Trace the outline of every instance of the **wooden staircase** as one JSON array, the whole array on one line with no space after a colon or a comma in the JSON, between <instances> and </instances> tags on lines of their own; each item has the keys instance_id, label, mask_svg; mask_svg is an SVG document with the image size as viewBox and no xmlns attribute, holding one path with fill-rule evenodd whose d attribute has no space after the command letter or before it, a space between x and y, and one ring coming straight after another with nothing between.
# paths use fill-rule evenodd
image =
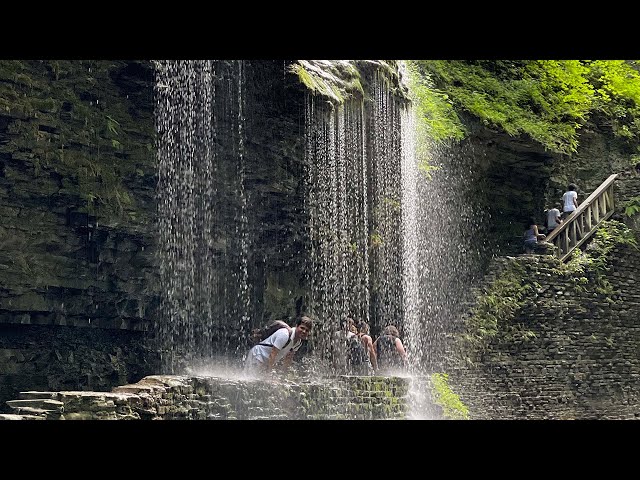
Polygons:
<instances>
[{"instance_id":1,"label":"wooden staircase","mask_svg":"<svg viewBox=\"0 0 640 480\"><path fill-rule=\"evenodd\" d=\"M556 246L555 253L561 261L565 261L570 256L571 252L589 239L601 224L614 213L614 197L613 186L618 174L613 174L608 177L568 218L544 240Z\"/></svg>"}]
</instances>

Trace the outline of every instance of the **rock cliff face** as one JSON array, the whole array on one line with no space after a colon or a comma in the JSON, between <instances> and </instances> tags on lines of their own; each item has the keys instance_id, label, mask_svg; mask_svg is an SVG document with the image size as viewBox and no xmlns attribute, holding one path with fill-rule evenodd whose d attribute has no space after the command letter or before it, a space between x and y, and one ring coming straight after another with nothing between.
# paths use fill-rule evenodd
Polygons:
<instances>
[{"instance_id":1,"label":"rock cliff face","mask_svg":"<svg viewBox=\"0 0 640 480\"><path fill-rule=\"evenodd\" d=\"M640 370L637 352L640 341L640 325L638 315L640 308L640 249L618 238L619 227L606 223L605 243L611 241L611 250L598 260L598 239L582 248L593 258L582 265L565 265L552 256L533 256L501 257L494 260L476 298L476 304L494 305L490 311L499 324L496 331L483 347L462 347L460 342L449 350L448 363L443 368L451 373L451 385L469 407L471 417L478 419L638 419L637 380ZM639 219L622 214L626 202L640 193L640 175L626 171L616 179L615 196L618 208L611 220L625 223L636 242L640 239ZM456 362L463 350L465 360ZM477 310L470 310L469 315L476 314Z\"/></svg>"},{"instance_id":2,"label":"rock cliff face","mask_svg":"<svg viewBox=\"0 0 640 480\"><path fill-rule=\"evenodd\" d=\"M105 388L153 371L142 360L144 335L158 305L158 284L154 264L155 177L152 70L147 62L95 61L0 61L0 335L2 351L0 366L0 397L4 399L29 384L37 388L55 385L86 387L91 383Z\"/></svg>"},{"instance_id":3,"label":"rock cliff face","mask_svg":"<svg viewBox=\"0 0 640 480\"><path fill-rule=\"evenodd\" d=\"M158 351L153 341L161 294L157 261L156 144L154 121L154 65L145 61L0 61L0 401L16 398L18 390L107 389L159 372ZM328 66L319 61L298 63L310 76L308 82L290 72L291 61L245 61L246 208L249 249L247 261L251 315L257 324L272 318L292 317L303 308L308 289L308 260L303 180L305 168L305 95L312 90L328 101L366 96L367 70L383 70L392 82L398 80L394 62L343 62ZM596 125L584 129L577 154L570 157L553 154L530 142L486 129L471 118L465 119L471 134L458 148L460 161L470 166L474 198L490 215L483 234L491 238L497 253L519 253L524 220L533 215L541 221L545 205L559 198L569 180L575 182L583 199L610 174L628 165L629 151ZM565 382L566 398L594 388L603 395L619 380L629 402L629 383L637 373L637 364L627 355L637 335L627 301L634 302L638 267L635 261L623 268L616 259L622 305L614 316L593 315L582 294L569 295L564 326L576 330L577 342L561 342L564 362L593 354L593 362L581 367L556 369L558 386L571 376L582 382L575 389ZM221 218L228 221L219 238L232 238L235 207L233 146L222 136L218 142L222 160L219 174ZM620 341L623 363L612 362L611 373L600 377L593 372L616 353L601 343L593 350L587 343L590 335ZM512 355L531 355L531 371L543 381L544 355L559 355L543 345L534 353L517 350ZM620 183L621 201L640 195L637 184ZM514 411L521 417L537 397L523 394ZM589 409L576 403L562 412L565 417L583 415ZM220 336L235 335L234 325L221 325ZM484 402L477 396L466 400L480 408ZM220 72L233 68L232 62L220 62ZM619 410L610 417L628 418L628 411ZM221 255L227 247L221 240L216 247ZM401 85L396 86L397 95L405 94Z\"/></svg>"},{"instance_id":4,"label":"rock cliff face","mask_svg":"<svg viewBox=\"0 0 640 480\"><path fill-rule=\"evenodd\" d=\"M31 383L31 388L113 386L159 370L157 351L142 362L138 356L153 348L154 329L160 301L157 243L156 164L154 114L154 66L151 62L93 61L5 61L0 63L0 228L0 325L3 350L0 372L2 400ZM303 227L301 189L304 133L304 88L283 61L248 62L246 70L246 148L250 251L248 262L254 318L294 316L301 297L300 257ZM233 238L234 198L235 165L224 157L233 157L231 142L221 137L220 199L224 238ZM86 357L114 356L112 375L86 365L88 379L78 375L78 367ZM60 366L43 370L37 366L44 358ZM231 62L220 62L221 77ZM78 354L81 343L88 351ZM76 356L59 353L68 349ZM26 334L18 343L20 330ZM219 124L221 131L232 127Z\"/></svg>"},{"instance_id":5,"label":"rock cliff face","mask_svg":"<svg viewBox=\"0 0 640 480\"><path fill-rule=\"evenodd\" d=\"M3 351L0 362L0 400L7 399L30 383L32 388L92 388L105 388L159 371L158 349L154 341L161 297L158 265L157 182L154 63L143 61L1 61L0 66L0 216L0 335ZM246 260L251 316L256 325L269 319L292 317L301 311L308 286L307 216L304 210L305 96L311 90L291 71L292 61L244 61L244 146L248 252ZM224 296L237 263L230 249L234 242L238 197L235 189L237 173L235 145L227 135L216 138L221 162L218 168L220 235L214 248L225 261L220 264L220 283L214 303ZM392 83L399 79L395 62L368 61L338 62L335 67L318 62L300 62L316 77L326 68L325 82L347 99L365 94L367 76L379 68ZM115 357L108 373L87 365L84 381L78 371L86 355L94 359ZM235 61L217 61L217 86L229 81ZM239 341L237 325L220 323L218 338ZM218 131L234 135L234 122L222 120ZM324 101L333 101L325 92L311 91ZM221 103L221 114L233 113L231 106ZM57 365L43 371L41 361ZM85 353L67 355L67 350Z\"/></svg>"},{"instance_id":6,"label":"rock cliff face","mask_svg":"<svg viewBox=\"0 0 640 480\"><path fill-rule=\"evenodd\" d=\"M119 62L6 61L0 66L2 101L0 108L0 209L2 215L0 264L3 274L0 293L0 318L2 323L81 326L143 330L157 303L157 286L153 255L154 237L153 233L155 172L152 106L152 73L148 64Z\"/></svg>"},{"instance_id":7,"label":"rock cliff face","mask_svg":"<svg viewBox=\"0 0 640 480\"><path fill-rule=\"evenodd\" d=\"M487 214L485 229L478 233L487 237L495 252L499 254L516 254L522 252L522 235L529 218L534 217L539 225L543 224L545 209L554 206L561 209L561 198L569 183L576 183L580 200L584 200L611 174L629 170L633 153L626 142L614 138L607 128L590 123L580 131L580 143L577 152L572 156L558 154L545 150L541 145L522 137L511 137L505 133L488 129L473 118L466 116L464 120L470 135L452 150L469 169L469 182L473 184L473 201L478 203Z\"/></svg>"}]
</instances>

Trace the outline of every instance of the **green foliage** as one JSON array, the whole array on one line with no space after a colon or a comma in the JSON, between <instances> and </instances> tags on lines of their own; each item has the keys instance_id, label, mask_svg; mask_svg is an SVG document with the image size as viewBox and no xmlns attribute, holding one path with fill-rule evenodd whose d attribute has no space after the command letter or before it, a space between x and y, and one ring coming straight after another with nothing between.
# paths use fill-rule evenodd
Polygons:
<instances>
[{"instance_id":1,"label":"green foliage","mask_svg":"<svg viewBox=\"0 0 640 480\"><path fill-rule=\"evenodd\" d=\"M534 284L525 282L526 277L524 268L516 262L511 262L496 278L479 297L470 317L466 321L467 332L459 338L463 344L464 349L471 353L485 349L491 339L495 337L502 341L510 342L515 341L528 341L535 337L534 333L524 328L523 324L513 324L512 321L523 306L527 298L534 296L536 292Z\"/></svg>"},{"instance_id":2,"label":"green foliage","mask_svg":"<svg viewBox=\"0 0 640 480\"><path fill-rule=\"evenodd\" d=\"M594 235L594 239L585 250L596 262L597 268L603 269L607 259L612 249L619 245L627 245L632 247L638 249L638 244L634 234L624 223L613 220L604 221Z\"/></svg>"},{"instance_id":3,"label":"green foliage","mask_svg":"<svg viewBox=\"0 0 640 480\"><path fill-rule=\"evenodd\" d=\"M576 152L579 130L595 112L605 117L610 125L614 134L627 139L639 150L637 141L640 135L640 77L636 61L612 60L588 60L470 61L427 60L415 62L424 76L431 78L440 91L446 93L457 109L470 112L491 127L500 128L512 136L526 134L552 151L563 153Z\"/></svg>"},{"instance_id":4,"label":"green foliage","mask_svg":"<svg viewBox=\"0 0 640 480\"><path fill-rule=\"evenodd\" d=\"M333 103L338 104L342 104L351 97L361 97L365 94L358 68L349 61L336 61L330 62L302 60L290 66L290 71L297 75L300 81L314 94L325 96Z\"/></svg>"},{"instance_id":5,"label":"green foliage","mask_svg":"<svg viewBox=\"0 0 640 480\"><path fill-rule=\"evenodd\" d=\"M469 420L469 414L468 407L460 400L459 396L452 391L448 383L448 374L440 373L435 373L431 375L431 380L433 388L432 390L434 398L434 402L442 407L444 416L446 419L457 420Z\"/></svg>"},{"instance_id":6,"label":"green foliage","mask_svg":"<svg viewBox=\"0 0 640 480\"><path fill-rule=\"evenodd\" d=\"M370 237L371 243L371 247L375 248L381 246L385 243L384 242L381 235L377 232L373 232Z\"/></svg>"},{"instance_id":7,"label":"green foliage","mask_svg":"<svg viewBox=\"0 0 640 480\"><path fill-rule=\"evenodd\" d=\"M429 165L429 157L432 144L460 140L466 134L458 113L464 111L476 116L490 128L499 128L511 136L527 135L551 151L569 154L577 151L580 130L596 112L619 138L626 139L640 152L640 75L636 61L610 60L501 60L483 61L414 60L406 62L409 96L414 107L417 133L417 157L422 170L427 176L434 167ZM309 89L340 103L355 93L362 95L363 88L356 68L348 62L335 62L321 69L312 63L301 61L291 68Z\"/></svg>"},{"instance_id":8,"label":"green foliage","mask_svg":"<svg viewBox=\"0 0 640 480\"><path fill-rule=\"evenodd\" d=\"M114 134L112 135L117 135L119 134L118 129L120 127L120 123L108 115L105 115L106 121L106 127L108 132Z\"/></svg>"},{"instance_id":9,"label":"green foliage","mask_svg":"<svg viewBox=\"0 0 640 480\"><path fill-rule=\"evenodd\" d=\"M453 103L447 94L431 86L430 76L421 74L417 63L413 61L406 61L409 87L409 96L416 114L416 129L418 133L418 137L429 138L437 142L449 140L461 140L464 136L464 128L453 107Z\"/></svg>"},{"instance_id":10,"label":"green foliage","mask_svg":"<svg viewBox=\"0 0 640 480\"><path fill-rule=\"evenodd\" d=\"M595 284L595 291L600 294L609 296L613 293L613 288L605 275L609 268L608 263L612 249L619 245L627 245L637 249L638 245L633 232L621 222L610 220L604 222L594 235L594 237L585 250L575 249L572 253L571 259L567 262L565 270L574 277L581 275L591 274ZM585 281L579 281L575 283L578 289L585 285Z\"/></svg>"},{"instance_id":11,"label":"green foliage","mask_svg":"<svg viewBox=\"0 0 640 480\"><path fill-rule=\"evenodd\" d=\"M391 197L385 196L383 196L382 201L382 205L392 211L399 213L401 208L401 202Z\"/></svg>"},{"instance_id":12,"label":"green foliage","mask_svg":"<svg viewBox=\"0 0 640 480\"><path fill-rule=\"evenodd\" d=\"M344 103L344 98L340 90L323 79L317 76L312 74L301 65L295 64L290 68L298 77L303 84L310 90L315 93L329 97L338 103Z\"/></svg>"},{"instance_id":13,"label":"green foliage","mask_svg":"<svg viewBox=\"0 0 640 480\"><path fill-rule=\"evenodd\" d=\"M419 61L420 69L431 74L439 86L448 93L457 107L470 112L490 126L499 127L512 136L525 133L551 150L568 153L577 150L577 131L592 107L594 92L586 77L588 69L578 60L564 61Z\"/></svg>"},{"instance_id":14,"label":"green foliage","mask_svg":"<svg viewBox=\"0 0 640 480\"><path fill-rule=\"evenodd\" d=\"M622 205L624 212L627 217L632 217L639 213L640 213L640 196L637 196L630 199Z\"/></svg>"},{"instance_id":15,"label":"green foliage","mask_svg":"<svg viewBox=\"0 0 640 480\"><path fill-rule=\"evenodd\" d=\"M25 74L16 74L13 79L15 83L31 88L33 87L33 82L30 76Z\"/></svg>"},{"instance_id":16,"label":"green foliage","mask_svg":"<svg viewBox=\"0 0 640 480\"><path fill-rule=\"evenodd\" d=\"M464 129L447 94L434 88L431 84L428 76L421 73L416 63L412 61L406 61L409 95L412 104L415 123L416 137L415 153L419 169L427 178L431 178L431 172L437 168L429 163L433 143L442 143L461 140L464 136Z\"/></svg>"},{"instance_id":17,"label":"green foliage","mask_svg":"<svg viewBox=\"0 0 640 480\"><path fill-rule=\"evenodd\" d=\"M365 99L365 83L373 78L382 82L391 94L401 98L407 98L407 87L402 81L400 73L401 67L400 60L299 60L290 66L289 70L297 76L301 83L305 85L314 95L324 96L331 105L343 104L351 98Z\"/></svg>"},{"instance_id":18,"label":"green foliage","mask_svg":"<svg viewBox=\"0 0 640 480\"><path fill-rule=\"evenodd\" d=\"M590 69L589 77L596 90L596 105L598 110L605 114L610 121L612 130L617 136L637 141L640 131L640 75L637 70L637 61L611 60L598 60L586 62Z\"/></svg>"}]
</instances>

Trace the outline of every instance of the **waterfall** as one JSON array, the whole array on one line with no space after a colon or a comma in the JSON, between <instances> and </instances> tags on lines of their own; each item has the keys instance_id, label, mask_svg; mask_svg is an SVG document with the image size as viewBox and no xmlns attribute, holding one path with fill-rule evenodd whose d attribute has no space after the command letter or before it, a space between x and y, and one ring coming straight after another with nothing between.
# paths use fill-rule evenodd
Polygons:
<instances>
[{"instance_id":1,"label":"waterfall","mask_svg":"<svg viewBox=\"0 0 640 480\"><path fill-rule=\"evenodd\" d=\"M473 154L432 142L426 144L427 162L436 169L427 174L418 166L415 113L410 103L394 95L385 77L376 71L371 82L370 99L352 100L332 106L308 93L306 115L306 143L309 225L312 241L311 259L313 266L311 300L312 311L321 321L317 354L335 364L329 332L338 330L340 319L346 316L370 322L374 339L389 323L398 327L409 358L409 371L402 374L413 376L411 418L434 418L433 405L428 393L428 374L442 371L446 351L446 334L464 313L469 295L468 287L478 269L474 262L479 256L483 215L468 201L473 162L464 157ZM420 138L421 147L430 140Z\"/></svg>"},{"instance_id":2,"label":"waterfall","mask_svg":"<svg viewBox=\"0 0 640 480\"><path fill-rule=\"evenodd\" d=\"M393 89L387 76L374 69L368 73L366 94L331 103L308 89L301 94L300 131L286 132L289 137L304 134L300 150L292 150L304 167L295 179L299 184L302 215L287 217L297 224L269 241L286 252L301 244L304 258L290 257L305 265L299 278L305 289L299 308L317 319L310 342L308 366L318 366L313 375L346 373L336 360L334 336L345 316L369 323L374 340L388 324L398 326L410 360L408 375L415 378L413 418L433 418L424 395L426 375L442 370L448 327L463 314L469 281L474 272L468 258L474 256L483 215L466 201L472 163L451 146L429 145L429 163L438 168L428 175L420 171L416 157L416 120L410 103ZM253 299L280 285L253 285L251 253L258 250L264 270L274 267L256 234L256 226L277 232L283 213L271 212L256 223L249 202L253 182L263 180L253 169L263 168L264 145L256 145L257 123L248 130L248 115L254 102L265 97L265 92L247 85L247 63L242 61L157 61L158 213L160 263L163 294L159 334L165 367L172 372L217 356L238 360L249 328L263 320L252 318ZM273 92L271 108L276 100L287 95ZM264 284L275 280L262 270ZM264 107L262 121L275 110ZM292 268L293 261L286 260L279 268Z\"/></svg>"},{"instance_id":3,"label":"waterfall","mask_svg":"<svg viewBox=\"0 0 640 480\"><path fill-rule=\"evenodd\" d=\"M420 139L429 165L433 168L428 174L421 171L417 157L416 120L412 108L408 108L403 115L402 201L403 211L402 221L404 266L403 272L405 344L409 353L410 371L413 377L410 392L410 407L409 418L420 419L438 418L433 406L428 378L431 373L442 372L451 349L448 334L456 329L469 306L472 294L470 287L481 275L481 258L486 255L486 238L482 226L487 216L469 201L473 180L479 174L474 169L473 152L457 146L439 144L424 138Z\"/></svg>"},{"instance_id":4,"label":"waterfall","mask_svg":"<svg viewBox=\"0 0 640 480\"><path fill-rule=\"evenodd\" d=\"M156 115L158 170L158 216L160 276L163 296L157 334L164 368L169 372L178 372L186 366L229 350L226 334L230 331L246 329L249 322L249 303L247 269L248 240L247 235L246 196L244 188L244 131L243 62L191 61L156 61Z\"/></svg>"},{"instance_id":5,"label":"waterfall","mask_svg":"<svg viewBox=\"0 0 640 480\"><path fill-rule=\"evenodd\" d=\"M371 324L374 334L390 323L402 328L403 319L401 183L400 178L402 152L401 117L402 103L393 96L384 78L376 74L373 80L372 100L354 99L333 106L308 93L306 108L306 131L307 196L312 266L310 301L310 311L320 321L320 329L315 332L317 353L335 366L336 362L331 347L331 333L339 330L341 319L348 317Z\"/></svg>"},{"instance_id":6,"label":"waterfall","mask_svg":"<svg viewBox=\"0 0 640 480\"><path fill-rule=\"evenodd\" d=\"M401 114L404 107L399 99L392 94L386 79L376 72L373 84L373 92L368 115L369 122L367 127L370 142L368 150L370 156L369 163L371 167L371 186L369 191L371 210L371 245L370 264L372 279L371 291L372 297L372 314L375 332L390 324L394 325L403 331L403 301L402 274L403 268L402 245L401 168L402 149Z\"/></svg>"},{"instance_id":7,"label":"waterfall","mask_svg":"<svg viewBox=\"0 0 640 480\"><path fill-rule=\"evenodd\" d=\"M311 95L307 95L305 141L306 139L305 161L308 166L306 206L309 218L312 269L309 311L318 321L318 327L314 333L316 354L326 358L331 356L330 339L332 333L338 330L340 320L346 316L369 322L369 214L367 194L367 171L364 129L364 110L362 102L354 101L332 107L324 102L319 102Z\"/></svg>"},{"instance_id":8,"label":"waterfall","mask_svg":"<svg viewBox=\"0 0 640 480\"><path fill-rule=\"evenodd\" d=\"M429 164L435 168L428 177L420 172L415 162L406 162L407 167L403 173L405 215L403 219L405 230L405 289L410 298L407 302L407 343L413 354L414 366L420 365L422 372L442 371L447 345L446 333L453 331L452 327L464 314L469 305L471 294L470 286L480 277L480 260L484 254L486 239L482 226L487 216L468 200L473 181L477 174L470 159L474 154L452 146L431 144L429 148Z\"/></svg>"}]
</instances>

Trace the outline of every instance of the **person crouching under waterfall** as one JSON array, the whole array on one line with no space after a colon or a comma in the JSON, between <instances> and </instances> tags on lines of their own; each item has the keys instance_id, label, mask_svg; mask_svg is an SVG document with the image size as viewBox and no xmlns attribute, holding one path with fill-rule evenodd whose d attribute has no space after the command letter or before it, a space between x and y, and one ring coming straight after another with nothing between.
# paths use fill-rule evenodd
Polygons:
<instances>
[{"instance_id":1,"label":"person crouching under waterfall","mask_svg":"<svg viewBox=\"0 0 640 480\"><path fill-rule=\"evenodd\" d=\"M282 366L283 370L288 369L292 362L294 354L302 345L303 341L306 341L312 329L313 323L312 319L307 316L301 316L296 319L296 326L293 328L281 328L277 330L270 336L254 346L250 350L245 361L244 370L246 373L264 375L272 372L277 364L282 361Z\"/></svg>"}]
</instances>

